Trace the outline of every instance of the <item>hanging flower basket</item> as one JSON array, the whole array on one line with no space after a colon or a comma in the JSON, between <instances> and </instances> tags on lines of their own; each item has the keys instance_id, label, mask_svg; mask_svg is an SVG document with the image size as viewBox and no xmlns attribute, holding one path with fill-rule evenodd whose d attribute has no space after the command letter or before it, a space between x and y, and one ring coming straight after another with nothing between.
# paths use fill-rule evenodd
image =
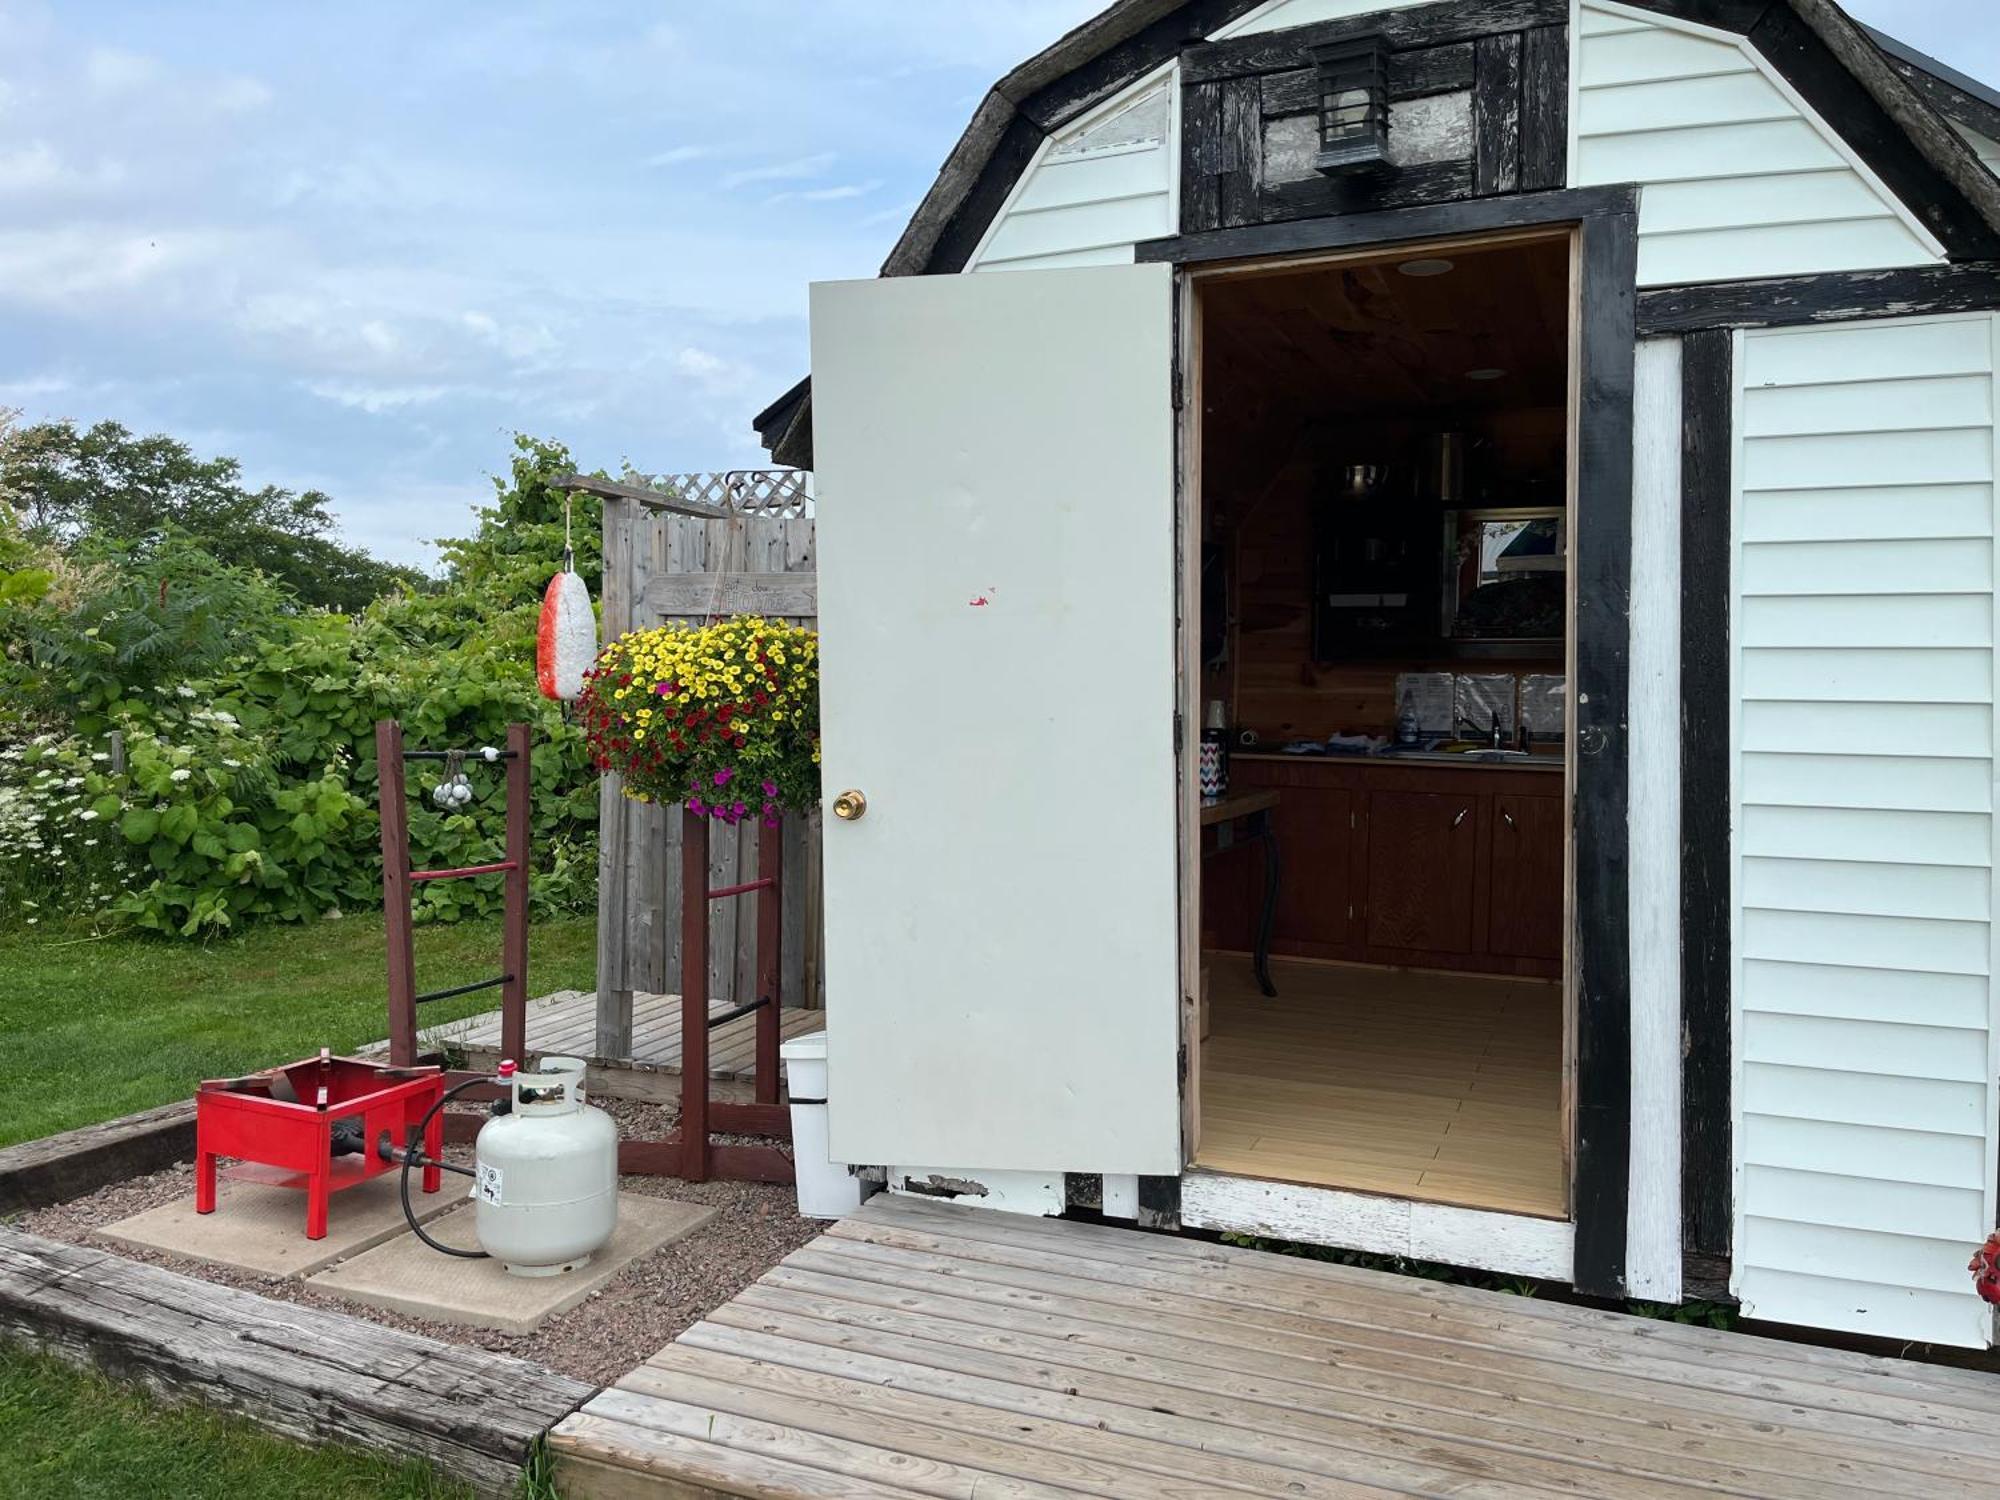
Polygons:
<instances>
[{"instance_id":1,"label":"hanging flower basket","mask_svg":"<svg viewBox=\"0 0 2000 1500\"><path fill-rule=\"evenodd\" d=\"M751 616L700 627L665 627L628 634L609 644L585 678L579 705L589 748L600 770L619 772L627 795L643 801L684 804L691 811L733 825L753 818L774 824L782 811L806 811L819 801L818 638L813 631Z\"/></svg>"}]
</instances>

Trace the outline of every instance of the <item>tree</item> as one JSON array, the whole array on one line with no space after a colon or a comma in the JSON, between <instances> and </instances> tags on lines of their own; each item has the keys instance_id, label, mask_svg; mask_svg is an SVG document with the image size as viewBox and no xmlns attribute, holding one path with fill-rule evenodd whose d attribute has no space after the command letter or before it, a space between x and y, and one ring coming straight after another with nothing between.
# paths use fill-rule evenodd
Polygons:
<instances>
[{"instance_id":1,"label":"tree","mask_svg":"<svg viewBox=\"0 0 2000 1500\"><path fill-rule=\"evenodd\" d=\"M143 555L177 537L190 541L225 565L259 572L283 586L303 604L352 612L391 590L427 586L422 573L388 563L339 542L328 496L316 491L295 492L269 485L253 490L243 486L240 462L227 456L200 460L187 445L162 433L139 438L118 422L102 421L86 430L65 421L15 426L0 449L0 491L17 510L25 535L85 556L111 548Z\"/></svg>"}]
</instances>

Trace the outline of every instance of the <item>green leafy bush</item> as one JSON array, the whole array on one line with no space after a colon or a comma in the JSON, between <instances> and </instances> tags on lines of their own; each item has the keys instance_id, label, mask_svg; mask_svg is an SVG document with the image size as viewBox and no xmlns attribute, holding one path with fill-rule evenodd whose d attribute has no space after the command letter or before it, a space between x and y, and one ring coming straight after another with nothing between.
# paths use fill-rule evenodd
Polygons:
<instances>
[{"instance_id":1,"label":"green leafy bush","mask_svg":"<svg viewBox=\"0 0 2000 1500\"><path fill-rule=\"evenodd\" d=\"M579 730L535 690L534 646L541 594L562 558L564 497L548 481L574 467L562 446L518 438L515 460L471 536L444 544L446 575L436 590L399 589L348 615L305 607L261 574L221 564L184 539L125 554L98 547L87 557L28 544L0 557L10 576L46 572L50 581L0 603L0 919L35 921L60 912L191 937L253 920L299 921L380 903L381 868L373 724L396 717L413 747L499 745L510 721L534 726L534 900L542 911L582 909L594 899L597 777ZM498 859L504 839L501 775L467 767L479 794L469 807L444 813L427 799L426 762L408 771L412 854L420 865L465 865ZM426 883L415 897L418 920L450 920L499 910L500 881ZM577 498L577 569L597 585L599 509ZM112 770L110 735L124 738L124 771Z\"/></svg>"}]
</instances>

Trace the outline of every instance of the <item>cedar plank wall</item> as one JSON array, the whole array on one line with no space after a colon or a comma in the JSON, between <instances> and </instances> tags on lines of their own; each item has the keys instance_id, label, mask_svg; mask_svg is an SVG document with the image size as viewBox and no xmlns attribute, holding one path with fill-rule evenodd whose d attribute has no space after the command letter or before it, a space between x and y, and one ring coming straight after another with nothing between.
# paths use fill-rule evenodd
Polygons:
<instances>
[{"instance_id":1,"label":"cedar plank wall","mask_svg":"<svg viewBox=\"0 0 2000 1500\"><path fill-rule=\"evenodd\" d=\"M1183 170L1181 227L1184 233L1562 187L1566 176L1568 73L1568 0L1452 0L1411 10L1386 12L1207 44L1183 53ZM1383 33L1392 49L1387 76L1391 108L1390 163L1375 171L1327 177L1311 166L1316 127L1316 82L1310 48L1372 32Z\"/></svg>"},{"instance_id":2,"label":"cedar plank wall","mask_svg":"<svg viewBox=\"0 0 2000 1500\"><path fill-rule=\"evenodd\" d=\"M1204 699L1221 698L1230 704L1229 723L1256 730L1267 745L1340 733L1390 734L1398 711L1396 679L1408 671L1510 674L1564 672L1562 645L1541 654L1526 650L1519 658L1444 654L1426 660L1417 649L1384 659L1355 658L1325 663L1313 661L1311 606L1314 547L1309 501L1324 476L1344 460L1380 448L1384 424L1376 423L1369 444L1338 428L1323 433L1303 462L1294 457L1266 484L1231 485L1205 479L1205 491L1216 508L1211 538L1229 550L1232 628L1227 668L1204 671ZM1561 440L1542 428L1544 413L1535 411L1464 421L1501 450L1515 456Z\"/></svg>"}]
</instances>

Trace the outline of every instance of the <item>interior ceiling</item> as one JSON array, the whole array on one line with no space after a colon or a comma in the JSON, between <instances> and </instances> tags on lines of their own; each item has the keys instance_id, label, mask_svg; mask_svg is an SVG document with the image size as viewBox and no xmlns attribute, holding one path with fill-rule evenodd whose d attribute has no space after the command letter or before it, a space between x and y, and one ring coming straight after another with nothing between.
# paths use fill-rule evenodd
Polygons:
<instances>
[{"instance_id":1,"label":"interior ceiling","mask_svg":"<svg viewBox=\"0 0 2000 1500\"><path fill-rule=\"evenodd\" d=\"M1569 247L1563 238L1476 249L1453 247L1405 250L1392 260L1216 278L1201 291L1205 405L1209 412L1227 414L1247 398L1265 410L1289 408L1299 418L1369 415L1413 416L1567 404ZM1397 269L1405 261L1440 258L1453 264L1445 274L1414 277ZM1504 377L1483 381L1466 378L1472 370L1503 370Z\"/></svg>"}]
</instances>

